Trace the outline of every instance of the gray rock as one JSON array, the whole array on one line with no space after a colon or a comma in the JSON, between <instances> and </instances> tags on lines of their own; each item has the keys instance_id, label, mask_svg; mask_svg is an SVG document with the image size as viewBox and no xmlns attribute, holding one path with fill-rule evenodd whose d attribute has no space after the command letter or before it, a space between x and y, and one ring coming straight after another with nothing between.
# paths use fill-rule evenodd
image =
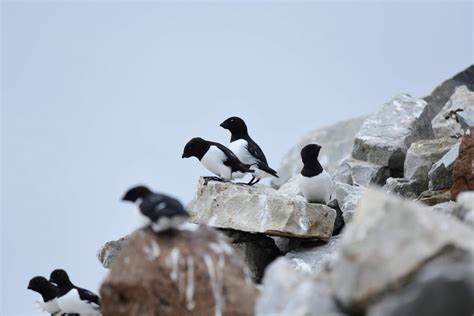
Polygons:
<instances>
[{"instance_id":1,"label":"gray rock","mask_svg":"<svg viewBox=\"0 0 474 316\"><path fill-rule=\"evenodd\" d=\"M444 189L452 187L453 181L453 170L454 164L459 155L460 145L460 141L452 146L450 150L438 161L432 166L428 174L429 183L428 188L435 191Z\"/></svg>"},{"instance_id":2,"label":"gray rock","mask_svg":"<svg viewBox=\"0 0 474 316\"><path fill-rule=\"evenodd\" d=\"M388 167L393 171L392 175L398 175L403 170L403 166L406 153L411 144L416 141L432 137L431 125L426 113L427 109L427 104L424 100L415 98L408 95L398 95L388 102L375 114L366 120L355 137L352 157L356 159L361 160Z\"/></svg>"},{"instance_id":3,"label":"gray rock","mask_svg":"<svg viewBox=\"0 0 474 316\"><path fill-rule=\"evenodd\" d=\"M432 210L436 212L442 213L448 215L455 216L455 214L454 214L457 207L457 203L453 201L447 201L449 202L445 202L437 204L433 206L432 205Z\"/></svg>"},{"instance_id":4,"label":"gray rock","mask_svg":"<svg viewBox=\"0 0 474 316\"><path fill-rule=\"evenodd\" d=\"M273 239L262 234L254 234L231 230L221 229L220 231L226 235L230 240L233 247L242 254L249 269L249 273L252 279L256 282L260 282L265 269L275 258L279 256L280 252Z\"/></svg>"},{"instance_id":5,"label":"gray rock","mask_svg":"<svg viewBox=\"0 0 474 316\"><path fill-rule=\"evenodd\" d=\"M347 163L349 159L345 159L337 169L333 172L332 177L333 182L338 182L353 185L353 182L351 169L349 164Z\"/></svg>"},{"instance_id":6,"label":"gray rock","mask_svg":"<svg viewBox=\"0 0 474 316\"><path fill-rule=\"evenodd\" d=\"M434 118L440 111L452 95L454 92L456 87L464 85L474 92L474 65L472 65L461 72L457 74L452 78L445 81L442 84L435 88L433 92L428 96L423 99L428 102L428 116L430 120Z\"/></svg>"},{"instance_id":7,"label":"gray rock","mask_svg":"<svg viewBox=\"0 0 474 316\"><path fill-rule=\"evenodd\" d=\"M417 200L429 206L432 206L441 203L447 202L451 200L451 196L449 188L448 190L442 190L434 191L428 190L421 193Z\"/></svg>"},{"instance_id":8,"label":"gray rock","mask_svg":"<svg viewBox=\"0 0 474 316\"><path fill-rule=\"evenodd\" d=\"M195 196L188 206L191 217L191 222L207 225L218 228L225 228L254 233L262 233L274 236L329 239L332 234L337 211L325 205L312 203L307 203L303 197L286 195L266 186L259 185L251 186L235 184L228 182L211 181L206 185L203 179L200 178Z\"/></svg>"},{"instance_id":9,"label":"gray rock","mask_svg":"<svg viewBox=\"0 0 474 316\"><path fill-rule=\"evenodd\" d=\"M352 222L347 225L340 241L337 253L337 259L334 263L330 276L332 291L343 306L354 311L363 311L372 303L388 292L397 290L409 281L412 275L430 259L440 254L448 245L474 253L474 230L453 218L436 212L414 201L408 201L377 189L371 188L364 195L360 202Z\"/></svg>"},{"instance_id":10,"label":"gray rock","mask_svg":"<svg viewBox=\"0 0 474 316\"><path fill-rule=\"evenodd\" d=\"M359 201L366 189L365 187L361 187L349 185L344 183L336 182L334 184L334 189L333 196L337 201L340 208L343 213L344 222L348 223L351 219L355 211Z\"/></svg>"},{"instance_id":11,"label":"gray rock","mask_svg":"<svg viewBox=\"0 0 474 316\"><path fill-rule=\"evenodd\" d=\"M325 170L331 173L337 168L344 159L349 158L353 144L354 136L360 128L365 118L361 117L339 122L332 125L314 130L304 135L298 144L292 147L284 157L281 166L278 170L279 178L273 179L271 183L273 187L278 188L288 181L287 180L301 172L302 164L300 154L301 149L306 145L312 143L316 143L322 146L319 159Z\"/></svg>"},{"instance_id":12,"label":"gray rock","mask_svg":"<svg viewBox=\"0 0 474 316\"><path fill-rule=\"evenodd\" d=\"M456 249L449 248L444 251L442 255L427 263L414 277L412 282L398 292L393 294L389 295L369 310L368 316L418 316L422 315L437 316L455 315L458 316L474 316L474 259L471 253Z\"/></svg>"},{"instance_id":13,"label":"gray rock","mask_svg":"<svg viewBox=\"0 0 474 316\"><path fill-rule=\"evenodd\" d=\"M289 315L296 316L344 316L344 314L339 310L324 283L320 281L313 275L293 269L293 265L286 258L279 258L268 267L263 280L263 288L257 303L255 311L257 316L285 316Z\"/></svg>"},{"instance_id":14,"label":"gray rock","mask_svg":"<svg viewBox=\"0 0 474 316\"><path fill-rule=\"evenodd\" d=\"M389 193L396 194L409 199L416 199L421 191L419 183L415 180L411 179L399 178L388 178L383 188L385 190Z\"/></svg>"},{"instance_id":15,"label":"gray rock","mask_svg":"<svg viewBox=\"0 0 474 316\"><path fill-rule=\"evenodd\" d=\"M432 123L433 132L436 137L449 136L458 136L463 134L463 129L459 121L460 116L463 120L463 124L469 124L469 120L473 117L469 117L469 113L474 107L474 92L470 91L464 86L460 86L456 88L454 93L449 100L437 115L433 118ZM461 110L462 112L456 112ZM465 118L467 122L464 121Z\"/></svg>"},{"instance_id":16,"label":"gray rock","mask_svg":"<svg viewBox=\"0 0 474 316\"><path fill-rule=\"evenodd\" d=\"M390 176L390 171L388 167L381 166L373 164L368 162L352 159L346 159L341 165L335 172L333 177L333 181L337 181L353 185L363 186L367 186L370 184L374 184L383 185L388 177Z\"/></svg>"},{"instance_id":17,"label":"gray rock","mask_svg":"<svg viewBox=\"0 0 474 316\"><path fill-rule=\"evenodd\" d=\"M331 265L331 261L340 239L340 235L336 236L333 236L329 241L325 242L320 241L312 243L308 243L288 252L285 256L291 262L295 269L313 273L319 273L326 269Z\"/></svg>"},{"instance_id":18,"label":"gray rock","mask_svg":"<svg viewBox=\"0 0 474 316\"><path fill-rule=\"evenodd\" d=\"M464 191L459 193L456 199L457 206L454 211L454 215L465 222L472 227L474 227L474 192L470 191Z\"/></svg>"},{"instance_id":19,"label":"gray rock","mask_svg":"<svg viewBox=\"0 0 474 316\"><path fill-rule=\"evenodd\" d=\"M119 254L122 249L128 240L129 240L130 236L126 236L114 241L110 241L106 243L98 250L97 255L98 258L104 268L110 268L110 267Z\"/></svg>"},{"instance_id":20,"label":"gray rock","mask_svg":"<svg viewBox=\"0 0 474 316\"><path fill-rule=\"evenodd\" d=\"M298 176L300 175L295 175L279 188L278 191L279 193L283 194L294 195L292 196L298 195L302 196L302 195L298 182Z\"/></svg>"},{"instance_id":21,"label":"gray rock","mask_svg":"<svg viewBox=\"0 0 474 316\"><path fill-rule=\"evenodd\" d=\"M426 140L422 140L412 143L407 153L404 165L404 178L415 180L419 185L416 193L419 194L428 188L428 174L433 164L442 158L451 148L456 143L455 139L448 137L443 137L441 138Z\"/></svg>"},{"instance_id":22,"label":"gray rock","mask_svg":"<svg viewBox=\"0 0 474 316\"><path fill-rule=\"evenodd\" d=\"M474 108L472 107L470 108L465 110L457 113L456 114L462 129L465 130L474 127Z\"/></svg>"}]
</instances>

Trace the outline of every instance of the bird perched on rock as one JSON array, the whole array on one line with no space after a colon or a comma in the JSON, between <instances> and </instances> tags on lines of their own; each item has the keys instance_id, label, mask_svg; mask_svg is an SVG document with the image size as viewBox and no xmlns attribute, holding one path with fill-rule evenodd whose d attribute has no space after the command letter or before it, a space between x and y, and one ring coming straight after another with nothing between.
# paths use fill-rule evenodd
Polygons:
<instances>
[{"instance_id":1,"label":"bird perched on rock","mask_svg":"<svg viewBox=\"0 0 474 316\"><path fill-rule=\"evenodd\" d=\"M331 193L333 186L332 180L329 174L322 167L318 160L318 156L322 146L315 144L308 144L301 151L301 156L303 163L303 167L298 178L298 182L301 192L308 202L317 203L322 203L326 204L329 202Z\"/></svg>"},{"instance_id":2,"label":"bird perched on rock","mask_svg":"<svg viewBox=\"0 0 474 316\"><path fill-rule=\"evenodd\" d=\"M235 178L241 177L247 173L253 173L254 171L250 169L250 166L241 162L237 156L229 149L222 144L205 140L199 137L191 139L185 146L183 151L182 158L196 157L201 163L205 167L210 171L218 176L220 178L212 177L205 177L206 181L210 180L225 181L229 181Z\"/></svg>"},{"instance_id":3,"label":"bird perched on rock","mask_svg":"<svg viewBox=\"0 0 474 316\"><path fill-rule=\"evenodd\" d=\"M61 310L57 302L57 296L58 290L56 286L52 284L45 278L41 276L36 276L30 280L27 288L40 294L42 298L43 302L38 302L42 310L52 315L61 315Z\"/></svg>"},{"instance_id":4,"label":"bird perched on rock","mask_svg":"<svg viewBox=\"0 0 474 316\"><path fill-rule=\"evenodd\" d=\"M144 226L148 226L157 233L178 228L179 225L187 221L189 214L180 202L176 199L166 195L153 192L144 186L137 186L128 190L121 200L133 202L137 204L140 212L142 222Z\"/></svg>"},{"instance_id":5,"label":"bird perched on rock","mask_svg":"<svg viewBox=\"0 0 474 316\"><path fill-rule=\"evenodd\" d=\"M94 316L101 315L100 308L100 299L98 295L88 290L76 286L71 282L67 273L61 269L56 269L51 273L49 282L57 285L57 303L62 312L70 314L74 314Z\"/></svg>"},{"instance_id":6,"label":"bird perched on rock","mask_svg":"<svg viewBox=\"0 0 474 316\"><path fill-rule=\"evenodd\" d=\"M277 172L268 166L267 160L262 150L254 140L249 136L247 126L243 119L235 116L229 118L220 124L221 127L230 131L231 132L231 136L229 148L242 162L251 166L250 168L255 171L252 178L248 184L251 185L258 183L263 178L271 176L278 178Z\"/></svg>"}]
</instances>

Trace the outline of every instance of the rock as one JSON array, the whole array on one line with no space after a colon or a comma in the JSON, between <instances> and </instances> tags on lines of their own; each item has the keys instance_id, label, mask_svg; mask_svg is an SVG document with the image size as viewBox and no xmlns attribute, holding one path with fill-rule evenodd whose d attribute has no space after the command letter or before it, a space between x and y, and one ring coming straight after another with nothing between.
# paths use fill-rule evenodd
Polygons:
<instances>
[{"instance_id":1,"label":"rock","mask_svg":"<svg viewBox=\"0 0 474 316\"><path fill-rule=\"evenodd\" d=\"M126 236L114 241L110 241L106 243L98 250L97 255L98 258L104 268L110 268L111 265L118 255L128 240L130 236Z\"/></svg>"},{"instance_id":2,"label":"rock","mask_svg":"<svg viewBox=\"0 0 474 316\"><path fill-rule=\"evenodd\" d=\"M231 230L223 229L219 230L226 235L230 240L233 247L243 255L246 264L249 268L249 272L252 279L256 282L260 282L264 271L268 264L272 262L277 257L281 254L273 239L262 234L254 234Z\"/></svg>"},{"instance_id":3,"label":"rock","mask_svg":"<svg viewBox=\"0 0 474 316\"><path fill-rule=\"evenodd\" d=\"M422 315L437 316L455 315L460 316L472 316L474 312L474 259L471 253L455 249L446 249L444 254L427 263L413 278L412 282L398 292L390 295L370 309L368 316L418 316Z\"/></svg>"},{"instance_id":4,"label":"rock","mask_svg":"<svg viewBox=\"0 0 474 316\"><path fill-rule=\"evenodd\" d=\"M265 316L269 315L276 316L280 315L305 316L344 316L344 314L339 310L330 293L323 283L314 276L303 271L299 271L292 269L292 265L286 258L280 258L270 265L265 274L263 281L263 288L262 293L257 302L255 315L260 316Z\"/></svg>"},{"instance_id":5,"label":"rock","mask_svg":"<svg viewBox=\"0 0 474 316\"><path fill-rule=\"evenodd\" d=\"M428 188L431 190L440 190L452 187L453 179L453 170L454 164L459 154L460 144L458 141L456 144L452 146L450 150L438 161L432 166L428 174L429 183Z\"/></svg>"},{"instance_id":6,"label":"rock","mask_svg":"<svg viewBox=\"0 0 474 316\"><path fill-rule=\"evenodd\" d=\"M350 156L353 143L354 136L360 128L365 118L361 117L339 122L332 125L314 130L303 136L299 143L290 149L283 159L281 166L278 170L279 178L271 180L272 186L278 188L288 181L292 177L300 173L302 166L300 154L301 149L306 145L312 143L316 143L322 146L322 148L319 159L325 170L331 173L339 166L342 161Z\"/></svg>"},{"instance_id":7,"label":"rock","mask_svg":"<svg viewBox=\"0 0 474 316\"><path fill-rule=\"evenodd\" d=\"M360 199L366 189L365 187L361 187L349 185L344 183L336 182L334 184L334 189L333 196L337 201L340 208L343 213L343 217L346 224L350 221Z\"/></svg>"},{"instance_id":8,"label":"rock","mask_svg":"<svg viewBox=\"0 0 474 316\"><path fill-rule=\"evenodd\" d=\"M433 164L442 158L451 148L455 144L456 140L449 137L443 137L441 138L426 140L422 140L412 143L407 153L404 165L404 178L409 179L416 180L417 184L418 184L416 194L419 194L428 188L428 174Z\"/></svg>"},{"instance_id":9,"label":"rock","mask_svg":"<svg viewBox=\"0 0 474 316\"><path fill-rule=\"evenodd\" d=\"M429 206L432 206L441 203L447 202L451 200L450 191L448 190L442 190L434 191L428 190L421 193L417 200Z\"/></svg>"},{"instance_id":10,"label":"rock","mask_svg":"<svg viewBox=\"0 0 474 316\"><path fill-rule=\"evenodd\" d=\"M337 181L353 185L362 186L367 186L370 184L376 184L381 185L385 184L386 179L390 176L390 170L386 167L381 166L377 165L371 163L353 159L346 159L336 171L333 177L333 181Z\"/></svg>"},{"instance_id":11,"label":"rock","mask_svg":"<svg viewBox=\"0 0 474 316\"><path fill-rule=\"evenodd\" d=\"M460 112L456 113L459 123L463 131L470 128L474 127L474 106L470 106L472 107Z\"/></svg>"},{"instance_id":12,"label":"rock","mask_svg":"<svg viewBox=\"0 0 474 316\"><path fill-rule=\"evenodd\" d=\"M460 148L459 156L454 165L453 172L453 184L451 188L451 195L452 199L456 199L458 194L463 191L470 191L474 190L474 127L465 132L461 143Z\"/></svg>"},{"instance_id":13,"label":"rock","mask_svg":"<svg viewBox=\"0 0 474 316\"><path fill-rule=\"evenodd\" d=\"M252 315L256 298L258 292L245 271L246 267L242 259L230 245L224 236L209 228L203 226L175 233L156 235L149 229L140 230L134 233L111 266L111 270L101 287L102 310L103 316L192 315Z\"/></svg>"},{"instance_id":14,"label":"rock","mask_svg":"<svg viewBox=\"0 0 474 316\"><path fill-rule=\"evenodd\" d=\"M347 225L339 244L337 254L330 276L332 291L343 306L357 313L363 311L371 304L389 291L395 291L409 282L414 273L420 269L427 261L442 253L445 248L449 246L474 252L474 231L462 223L451 217L435 212L419 203L406 200L371 187L364 195L359 204L352 222Z\"/></svg>"},{"instance_id":15,"label":"rock","mask_svg":"<svg viewBox=\"0 0 474 316\"><path fill-rule=\"evenodd\" d=\"M263 233L267 235L288 237L329 239L333 231L336 215L336 211L325 205L305 202L304 197L284 195L273 189L265 186L253 186L241 185L225 182L212 181L205 185L204 180L200 179L196 195L190 203L188 207L191 217L191 221L198 224L204 224L219 228L226 228L254 233Z\"/></svg>"},{"instance_id":16,"label":"rock","mask_svg":"<svg viewBox=\"0 0 474 316\"><path fill-rule=\"evenodd\" d=\"M396 194L409 199L415 199L418 197L420 190L420 185L417 181L412 179L398 178L388 178L384 187L382 188L389 193Z\"/></svg>"},{"instance_id":17,"label":"rock","mask_svg":"<svg viewBox=\"0 0 474 316\"><path fill-rule=\"evenodd\" d=\"M302 244L299 248L289 251L284 257L289 260L295 269L313 273L318 273L324 270L327 267L324 265L330 265L331 263L332 256L337 248L338 243L340 239L340 235L338 236L333 236L328 242L319 241Z\"/></svg>"},{"instance_id":18,"label":"rock","mask_svg":"<svg viewBox=\"0 0 474 316\"><path fill-rule=\"evenodd\" d=\"M456 88L454 93L449 100L437 115L433 118L432 123L433 130L435 137L452 136L463 135L463 129L459 121L459 117L462 117L462 121L464 125L469 124L470 117L469 113L474 107L474 92L468 90L466 86L460 86ZM464 121L466 118L467 122Z\"/></svg>"},{"instance_id":19,"label":"rock","mask_svg":"<svg viewBox=\"0 0 474 316\"><path fill-rule=\"evenodd\" d=\"M283 194L294 195L292 196L298 195L303 196L300 189L298 182L298 179L299 175L295 175L279 188L278 191L279 193Z\"/></svg>"},{"instance_id":20,"label":"rock","mask_svg":"<svg viewBox=\"0 0 474 316\"><path fill-rule=\"evenodd\" d=\"M470 191L465 191L458 194L456 202L457 206L454 211L454 215L465 222L470 226L474 227L474 192Z\"/></svg>"},{"instance_id":21,"label":"rock","mask_svg":"<svg viewBox=\"0 0 474 316\"><path fill-rule=\"evenodd\" d=\"M428 116L431 121L434 117L438 114L454 92L456 87L464 85L474 92L474 65L472 65L461 72L457 74L452 78L445 81L442 84L435 88L433 92L428 96L423 99L428 102Z\"/></svg>"},{"instance_id":22,"label":"rock","mask_svg":"<svg viewBox=\"0 0 474 316\"><path fill-rule=\"evenodd\" d=\"M442 213L447 215L451 215L454 216L454 213L457 207L457 206L456 202L452 201L447 201L449 202L445 202L437 204L433 206L432 205L432 210L436 212Z\"/></svg>"},{"instance_id":23,"label":"rock","mask_svg":"<svg viewBox=\"0 0 474 316\"><path fill-rule=\"evenodd\" d=\"M430 121L427 115L427 104L424 100L415 98L408 95L398 95L384 105L377 113L365 120L360 130L355 137L352 157L356 159L373 163L377 165L389 167L392 171L392 176L396 176L401 175L406 153L411 144L416 141L432 137L432 133Z\"/></svg>"}]
</instances>

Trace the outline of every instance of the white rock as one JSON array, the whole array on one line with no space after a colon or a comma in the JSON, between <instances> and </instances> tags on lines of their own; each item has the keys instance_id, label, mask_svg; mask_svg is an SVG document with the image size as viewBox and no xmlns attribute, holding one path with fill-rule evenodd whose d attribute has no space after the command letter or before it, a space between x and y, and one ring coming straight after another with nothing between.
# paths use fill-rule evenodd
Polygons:
<instances>
[{"instance_id":1,"label":"white rock","mask_svg":"<svg viewBox=\"0 0 474 316\"><path fill-rule=\"evenodd\" d=\"M361 187L349 185L344 183L334 182L334 188L333 197L337 200L339 207L343 213L344 222L348 223L350 221L359 201L366 189L365 187Z\"/></svg>"},{"instance_id":2,"label":"white rock","mask_svg":"<svg viewBox=\"0 0 474 316\"><path fill-rule=\"evenodd\" d=\"M388 177L390 176L390 171L387 167L381 166L368 162L358 160L354 159L348 159L343 162L339 168L335 171L333 179L337 181L353 185L362 186L366 187L370 184L374 184L383 185Z\"/></svg>"},{"instance_id":3,"label":"white rock","mask_svg":"<svg viewBox=\"0 0 474 316\"><path fill-rule=\"evenodd\" d=\"M453 182L453 170L454 164L459 155L460 146L460 142L458 142L451 147L451 148L443 157L434 164L432 166L428 174L429 184L429 190L439 190L451 187Z\"/></svg>"},{"instance_id":4,"label":"white rock","mask_svg":"<svg viewBox=\"0 0 474 316\"><path fill-rule=\"evenodd\" d=\"M279 188L278 191L279 193L283 194L294 195L292 196L298 195L303 196L298 183L298 176L300 175L295 175Z\"/></svg>"}]
</instances>

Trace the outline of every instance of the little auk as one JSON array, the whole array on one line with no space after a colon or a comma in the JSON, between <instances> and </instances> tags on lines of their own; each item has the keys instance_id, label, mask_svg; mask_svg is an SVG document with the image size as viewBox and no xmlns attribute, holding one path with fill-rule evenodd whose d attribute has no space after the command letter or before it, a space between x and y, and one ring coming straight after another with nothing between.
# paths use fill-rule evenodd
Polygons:
<instances>
[{"instance_id":1,"label":"little auk","mask_svg":"<svg viewBox=\"0 0 474 316\"><path fill-rule=\"evenodd\" d=\"M229 149L220 143L208 141L198 137L192 139L185 145L182 158L196 157L201 163L205 167L210 171L218 176L218 178L214 177L205 177L206 182L210 180L225 181L229 181L236 178L241 177L247 173L253 173L254 171L250 169L250 166L241 162L237 156Z\"/></svg>"},{"instance_id":2,"label":"little auk","mask_svg":"<svg viewBox=\"0 0 474 316\"><path fill-rule=\"evenodd\" d=\"M41 276L36 276L30 280L27 289L34 291L40 294L42 298L43 302L38 302L43 311L48 313L52 315L57 315L61 314L61 310L57 302L57 293L58 291L56 286L52 284L45 278Z\"/></svg>"},{"instance_id":3,"label":"little auk","mask_svg":"<svg viewBox=\"0 0 474 316\"><path fill-rule=\"evenodd\" d=\"M121 200L132 202L137 204L140 212L139 213L143 226L148 226L156 233L164 232L173 229L179 229L179 226L187 221L189 217L188 213L181 203L176 199L166 195L153 192L146 187L141 185L132 188L127 191Z\"/></svg>"},{"instance_id":4,"label":"little auk","mask_svg":"<svg viewBox=\"0 0 474 316\"><path fill-rule=\"evenodd\" d=\"M98 295L88 290L76 286L71 282L67 273L61 269L56 269L51 273L49 282L57 285L58 292L57 293L57 303L62 312L83 315L97 316L101 315L100 308L100 299Z\"/></svg>"},{"instance_id":5,"label":"little auk","mask_svg":"<svg viewBox=\"0 0 474 316\"><path fill-rule=\"evenodd\" d=\"M256 142L249 136L247 126L243 119L235 116L229 118L220 124L221 127L230 131L231 132L231 136L229 148L242 162L251 166L250 168L255 171L252 178L248 184L251 185L258 183L263 178L271 176L278 177L277 172L268 166L267 160L262 150Z\"/></svg>"},{"instance_id":6,"label":"little auk","mask_svg":"<svg viewBox=\"0 0 474 316\"><path fill-rule=\"evenodd\" d=\"M322 167L318 160L318 156L322 146L315 144L308 144L301 151L301 156L303 163L303 167L298 178L298 182L301 192L308 202L317 203L322 203L327 204L329 201L333 185L331 177Z\"/></svg>"}]
</instances>

